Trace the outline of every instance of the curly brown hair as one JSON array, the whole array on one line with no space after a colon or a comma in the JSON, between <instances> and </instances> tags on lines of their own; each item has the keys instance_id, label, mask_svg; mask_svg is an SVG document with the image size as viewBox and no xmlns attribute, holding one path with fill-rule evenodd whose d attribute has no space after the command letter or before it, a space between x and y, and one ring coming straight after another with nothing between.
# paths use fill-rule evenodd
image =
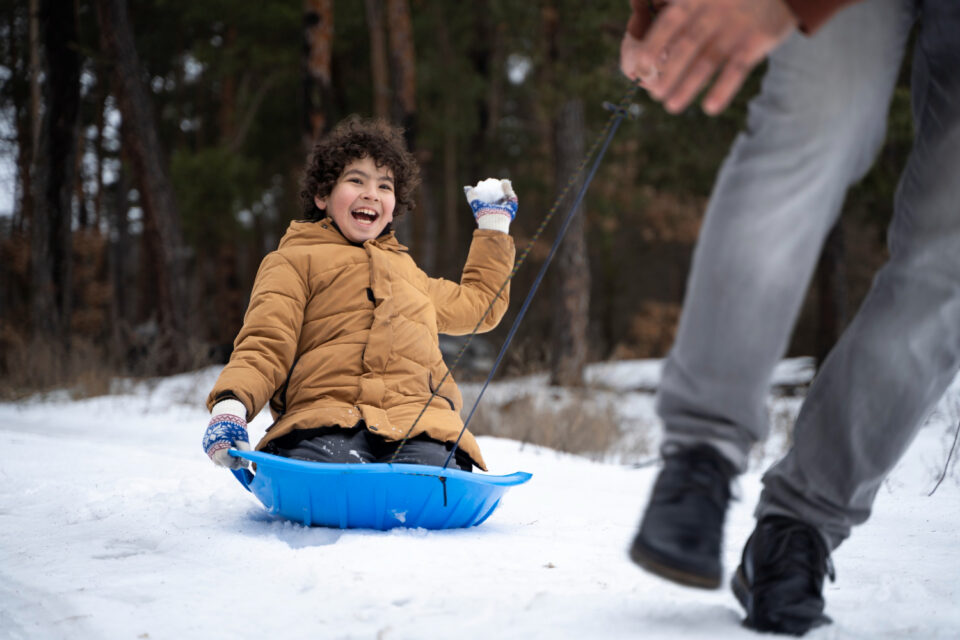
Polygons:
<instances>
[{"instance_id":1,"label":"curly brown hair","mask_svg":"<svg viewBox=\"0 0 960 640\"><path fill-rule=\"evenodd\" d=\"M328 196L346 167L350 162L368 157L372 158L377 166L386 166L393 172L396 203L394 211L395 219L413 209L415 192L420 183L420 170L413 155L407 150L401 129L380 119L367 119L354 115L338 123L331 132L323 137L315 144L302 178L302 190L300 195L304 217L309 220L319 220L327 214L315 206L314 198Z\"/></svg>"}]
</instances>

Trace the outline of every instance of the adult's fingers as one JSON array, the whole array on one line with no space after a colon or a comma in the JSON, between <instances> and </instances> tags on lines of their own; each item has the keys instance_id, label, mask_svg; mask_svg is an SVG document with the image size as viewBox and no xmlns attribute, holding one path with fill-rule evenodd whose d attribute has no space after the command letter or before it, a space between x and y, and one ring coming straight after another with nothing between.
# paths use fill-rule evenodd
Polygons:
<instances>
[{"instance_id":1,"label":"adult's fingers","mask_svg":"<svg viewBox=\"0 0 960 640\"><path fill-rule=\"evenodd\" d=\"M668 53L677 37L679 32L683 31L689 22L696 17L698 11L684 2L676 2L668 5L657 17L642 43L638 54L658 65L668 59ZM651 89L656 90L663 85L663 75L650 82Z\"/></svg>"},{"instance_id":2,"label":"adult's fingers","mask_svg":"<svg viewBox=\"0 0 960 640\"><path fill-rule=\"evenodd\" d=\"M718 65L709 57L699 57L681 79L680 84L663 99L663 103L666 110L672 113L677 113L685 109L703 86L707 83Z\"/></svg>"},{"instance_id":3,"label":"adult's fingers","mask_svg":"<svg viewBox=\"0 0 960 640\"><path fill-rule=\"evenodd\" d=\"M658 14L651 27L643 40L642 47L657 60L665 48L698 12L698 6L681 1L668 4L665 9Z\"/></svg>"},{"instance_id":4,"label":"adult's fingers","mask_svg":"<svg viewBox=\"0 0 960 640\"><path fill-rule=\"evenodd\" d=\"M703 102L704 111L710 115L716 115L725 109L736 94L753 68L768 52L770 47L760 38L752 38L740 48L732 53Z\"/></svg>"},{"instance_id":5,"label":"adult's fingers","mask_svg":"<svg viewBox=\"0 0 960 640\"><path fill-rule=\"evenodd\" d=\"M677 32L675 38L667 44L666 54L660 65L660 80L651 92L654 98L661 100L672 94L687 79L687 75L695 67L701 53L714 37L718 26L708 18L709 10L691 14L690 19L681 31Z\"/></svg>"},{"instance_id":6,"label":"adult's fingers","mask_svg":"<svg viewBox=\"0 0 960 640\"><path fill-rule=\"evenodd\" d=\"M655 78L657 74L655 62L644 51L641 47L641 41L630 34L626 32L621 43L620 60L620 67L625 76L635 81L645 83Z\"/></svg>"},{"instance_id":7,"label":"adult's fingers","mask_svg":"<svg viewBox=\"0 0 960 640\"><path fill-rule=\"evenodd\" d=\"M676 113L685 109L696 96L708 83L719 67L723 65L729 53L730 44L718 33L716 37L703 47L678 82L663 99L664 106L668 111Z\"/></svg>"},{"instance_id":8,"label":"adult's fingers","mask_svg":"<svg viewBox=\"0 0 960 640\"><path fill-rule=\"evenodd\" d=\"M738 40L743 37L742 31L734 29L720 29L714 31L713 38L705 44L678 83L663 99L664 105L667 110L676 113L686 108L703 88L708 85L713 75L722 67L738 44Z\"/></svg>"}]
</instances>

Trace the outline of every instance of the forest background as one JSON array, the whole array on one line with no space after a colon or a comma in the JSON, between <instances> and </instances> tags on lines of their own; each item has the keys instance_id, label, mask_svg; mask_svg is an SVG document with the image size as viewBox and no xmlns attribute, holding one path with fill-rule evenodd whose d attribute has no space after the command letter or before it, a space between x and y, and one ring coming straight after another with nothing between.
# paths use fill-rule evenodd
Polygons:
<instances>
[{"instance_id":1,"label":"forest background","mask_svg":"<svg viewBox=\"0 0 960 640\"><path fill-rule=\"evenodd\" d=\"M489 176L511 178L522 203L512 231L522 250L610 116L601 103L618 101L630 86L618 70L618 50L629 9L627 0L479 0L463 3L440 0L0 0L0 398L15 398L39 389L68 385L84 396L107 391L111 377L167 374L225 361L242 320L256 268L299 212L300 173L313 140L350 113L383 117L403 126L424 176L416 210L398 225L398 235L429 274L457 279L474 225L461 188ZM735 104L718 118L707 118L696 106L674 117L638 94L639 117L623 122L504 364L503 375L549 370L554 384L580 386L587 361L664 356L672 342L694 243L715 175L745 117L747 100L758 88L763 68L756 70ZM860 302L886 252L884 242L895 186L912 137L906 64L893 97L887 142L871 172L849 193L842 220L830 235L790 347L790 355L824 355ZM484 343L498 349L557 232L555 223L533 245L528 262L514 280L512 312ZM456 377L478 375L467 366Z\"/></svg>"}]
</instances>

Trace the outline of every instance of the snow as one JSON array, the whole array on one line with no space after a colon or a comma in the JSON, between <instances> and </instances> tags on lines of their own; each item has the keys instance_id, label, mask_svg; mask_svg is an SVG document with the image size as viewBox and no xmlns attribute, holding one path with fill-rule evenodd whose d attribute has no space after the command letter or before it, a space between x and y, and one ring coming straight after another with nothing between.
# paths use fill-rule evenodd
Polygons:
<instances>
[{"instance_id":1,"label":"snow","mask_svg":"<svg viewBox=\"0 0 960 640\"><path fill-rule=\"evenodd\" d=\"M203 638L697 638L726 639L758 637L740 626L741 611L728 589L705 591L681 588L646 574L627 561L626 550L657 467L594 461L504 439L479 439L493 473L532 472L531 482L511 489L499 509L481 526L464 530L434 531L397 529L387 532L307 528L274 518L224 470L212 466L199 447L207 416L201 401L218 373L215 368L175 377L120 385L109 396L76 400L65 391L0 405L0 639ZM872 519L833 555L839 580L826 586L827 610L836 623L808 634L810 638L955 638L960 627L960 550L955 533L960 522L960 481L955 465L933 497L927 497L942 468L957 420L960 386L955 384L879 493ZM741 547L752 527L751 511L759 493L761 471L778 453L773 445L763 448L739 483L743 495L729 513L724 561L728 572L736 566ZM655 425L649 394L634 390L656 382L659 362L599 364L589 375L620 381L615 393ZM792 361L780 369L786 379L803 379L804 363ZM484 401L507 395L517 382L496 383ZM252 438L260 436L270 420L263 414L251 424ZM519 385L536 390L539 378L531 377Z\"/></svg>"},{"instance_id":2,"label":"snow","mask_svg":"<svg viewBox=\"0 0 960 640\"><path fill-rule=\"evenodd\" d=\"M493 178L488 178L480 181L474 187L466 186L464 188L468 201L472 202L476 200L487 203L496 203L502 201L507 197L506 188L512 189L510 181Z\"/></svg>"}]
</instances>

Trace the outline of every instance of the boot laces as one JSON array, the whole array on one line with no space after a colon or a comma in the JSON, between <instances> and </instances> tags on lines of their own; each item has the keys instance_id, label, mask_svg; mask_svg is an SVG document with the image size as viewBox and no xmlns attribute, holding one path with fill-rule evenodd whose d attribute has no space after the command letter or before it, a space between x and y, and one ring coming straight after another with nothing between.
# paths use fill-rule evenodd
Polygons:
<instances>
[{"instance_id":1,"label":"boot laces","mask_svg":"<svg viewBox=\"0 0 960 640\"><path fill-rule=\"evenodd\" d=\"M826 575L831 581L835 581L835 569L825 544L817 532L804 523L792 520L789 524L778 526L770 532L773 543L764 560L764 573L774 578L784 575L793 568L800 568L808 576L822 583L822 576Z\"/></svg>"},{"instance_id":2,"label":"boot laces","mask_svg":"<svg viewBox=\"0 0 960 640\"><path fill-rule=\"evenodd\" d=\"M687 455L681 454L665 466L660 478L661 488L658 496L665 502L674 502L686 499L692 492L705 498L722 513L725 512L731 494L729 478L718 462L705 455Z\"/></svg>"}]
</instances>

